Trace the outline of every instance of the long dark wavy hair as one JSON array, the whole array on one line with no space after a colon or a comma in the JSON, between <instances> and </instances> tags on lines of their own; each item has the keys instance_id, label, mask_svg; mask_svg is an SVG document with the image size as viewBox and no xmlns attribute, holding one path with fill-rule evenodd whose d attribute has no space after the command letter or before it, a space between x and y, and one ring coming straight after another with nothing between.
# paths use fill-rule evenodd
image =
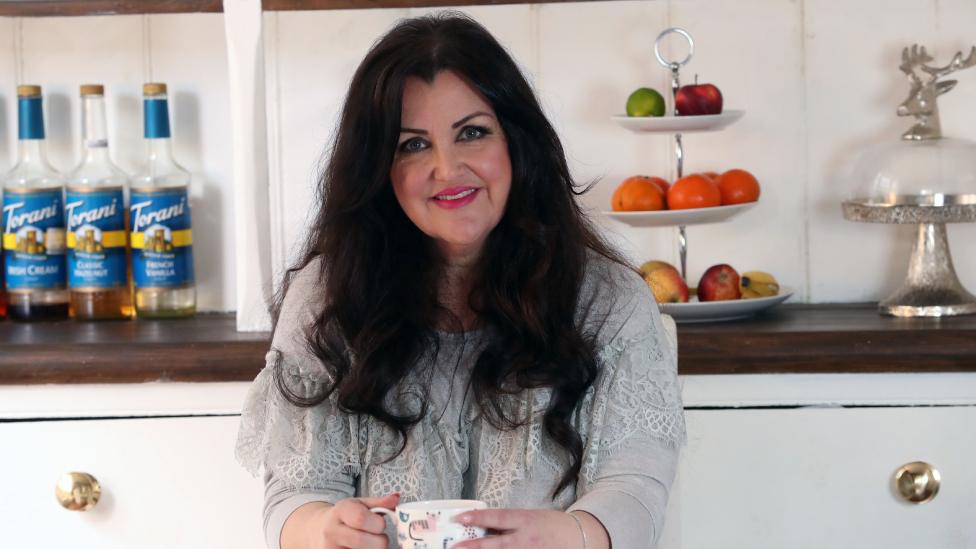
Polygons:
<instances>
[{"instance_id":1,"label":"long dark wavy hair","mask_svg":"<svg viewBox=\"0 0 976 549\"><path fill-rule=\"evenodd\" d=\"M389 175L400 132L402 94L406 79L416 76L430 83L440 71L451 70L471 84L492 106L506 138L512 169L511 191L501 221L488 235L468 303L493 337L473 363L469 390L487 420L498 429L512 429L529 421L502 405L505 397L532 388L549 388L552 394L543 419L545 432L569 454L568 467L551 496L577 481L583 458L583 442L570 419L598 373L594 335L584 333L576 311L586 264L593 254L624 265L622 258L599 236L574 199L585 190L573 183L559 138L542 111L534 93L510 55L480 24L455 11L403 20L373 45L352 79L337 132L318 189L320 204L299 262L287 272L276 301L275 319L292 276L318 258L324 299L309 332L309 348L327 366L333 381L312 397L292 393L278 374L277 386L297 406L315 406L334 394L343 412L370 415L398 432L404 447L408 431L428 412L425 404L418 413L404 414L390 408L386 402L427 351L438 348L435 324L447 311L438 300L438 283L443 263L430 239L410 221L397 202Z\"/></svg>"}]
</instances>

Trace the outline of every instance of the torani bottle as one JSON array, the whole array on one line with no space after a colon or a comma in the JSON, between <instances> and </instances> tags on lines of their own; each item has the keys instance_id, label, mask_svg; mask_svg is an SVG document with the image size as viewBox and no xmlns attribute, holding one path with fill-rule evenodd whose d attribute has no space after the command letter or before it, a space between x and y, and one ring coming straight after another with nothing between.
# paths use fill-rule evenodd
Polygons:
<instances>
[{"instance_id":1,"label":"torani bottle","mask_svg":"<svg viewBox=\"0 0 976 549\"><path fill-rule=\"evenodd\" d=\"M172 156L166 84L148 83L143 86L144 100L144 134L147 143L148 155L145 165L133 176L130 197L130 218L133 278L135 286L135 303L137 316L154 318L192 316L195 312L195 293L192 242L191 213L188 192L190 174L175 162Z\"/></svg>"},{"instance_id":2,"label":"torani bottle","mask_svg":"<svg viewBox=\"0 0 976 549\"><path fill-rule=\"evenodd\" d=\"M71 311L73 318L87 320L122 319L133 316L131 288L128 273L125 192L128 176L112 162L109 155L104 93L104 87L100 85L83 85L80 90L81 98L83 157L79 166L68 176L65 204L65 212L67 225L68 267Z\"/></svg>"},{"instance_id":3,"label":"torani bottle","mask_svg":"<svg viewBox=\"0 0 976 549\"><path fill-rule=\"evenodd\" d=\"M2 241L2 229L0 229L0 319L6 318L7 312L7 299L5 279L4 274L5 270L4 255ZM0 204L2 204L2 188L0 188Z\"/></svg>"},{"instance_id":4,"label":"torani bottle","mask_svg":"<svg viewBox=\"0 0 976 549\"><path fill-rule=\"evenodd\" d=\"M12 320L28 321L66 318L68 314L68 291L66 287L65 236L63 201L63 178L49 163L46 156L41 86L25 85L17 87L19 149L18 162L4 179L2 219L5 277L8 294L8 314Z\"/></svg>"},{"instance_id":5,"label":"torani bottle","mask_svg":"<svg viewBox=\"0 0 976 549\"><path fill-rule=\"evenodd\" d=\"M3 256L3 251L2 242L0 242L0 319L6 318L7 312L7 299L5 279L4 275L5 267ZM1 199L0 203L2 203Z\"/></svg>"}]
</instances>

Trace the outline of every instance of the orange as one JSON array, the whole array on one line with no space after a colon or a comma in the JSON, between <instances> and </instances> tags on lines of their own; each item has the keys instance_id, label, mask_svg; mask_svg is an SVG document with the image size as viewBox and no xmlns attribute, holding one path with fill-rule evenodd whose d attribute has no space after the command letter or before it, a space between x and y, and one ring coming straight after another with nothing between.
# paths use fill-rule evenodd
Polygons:
<instances>
[{"instance_id":1,"label":"orange","mask_svg":"<svg viewBox=\"0 0 976 549\"><path fill-rule=\"evenodd\" d=\"M667 201L671 210L700 208L718 206L721 202L721 195L718 185L707 177L699 174L692 174L676 181L669 190L667 196Z\"/></svg>"},{"instance_id":2,"label":"orange","mask_svg":"<svg viewBox=\"0 0 976 549\"><path fill-rule=\"evenodd\" d=\"M701 172L701 175L703 175L709 178L714 181L718 182L719 175L717 172L711 171L707 171L709 172Z\"/></svg>"},{"instance_id":3,"label":"orange","mask_svg":"<svg viewBox=\"0 0 976 549\"><path fill-rule=\"evenodd\" d=\"M718 184L721 194L721 204L726 205L737 204L757 201L760 195L760 188L757 180L750 172L740 169L732 169L722 174L718 179Z\"/></svg>"},{"instance_id":4,"label":"orange","mask_svg":"<svg viewBox=\"0 0 976 549\"><path fill-rule=\"evenodd\" d=\"M654 184L658 186L658 187L665 198L669 189L670 185L666 180L661 178L651 176L653 177L648 177Z\"/></svg>"},{"instance_id":5,"label":"orange","mask_svg":"<svg viewBox=\"0 0 976 549\"><path fill-rule=\"evenodd\" d=\"M617 211L651 211L665 209L665 196L657 182L653 181L659 178L638 175L626 178L617 188L612 195L612 210ZM660 180L666 185L666 181Z\"/></svg>"}]
</instances>

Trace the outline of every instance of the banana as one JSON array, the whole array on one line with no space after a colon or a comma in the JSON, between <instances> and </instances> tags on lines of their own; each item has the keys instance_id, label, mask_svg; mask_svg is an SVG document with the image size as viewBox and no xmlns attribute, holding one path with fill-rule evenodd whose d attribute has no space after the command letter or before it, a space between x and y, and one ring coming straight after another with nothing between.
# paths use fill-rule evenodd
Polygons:
<instances>
[{"instance_id":1,"label":"banana","mask_svg":"<svg viewBox=\"0 0 976 549\"><path fill-rule=\"evenodd\" d=\"M750 271L742 274L740 278L740 284L741 298L746 299L776 296L779 292L779 285L775 278L771 274L760 271Z\"/></svg>"}]
</instances>

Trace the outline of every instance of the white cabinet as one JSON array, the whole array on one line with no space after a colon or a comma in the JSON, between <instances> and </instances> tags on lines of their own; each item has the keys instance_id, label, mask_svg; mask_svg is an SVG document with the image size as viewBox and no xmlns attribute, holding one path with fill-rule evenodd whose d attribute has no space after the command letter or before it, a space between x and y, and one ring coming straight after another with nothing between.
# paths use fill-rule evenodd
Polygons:
<instances>
[{"instance_id":1,"label":"white cabinet","mask_svg":"<svg viewBox=\"0 0 976 549\"><path fill-rule=\"evenodd\" d=\"M0 463L5 476L0 504L0 547L46 548L65 547L109 549L219 548L258 549L264 547L261 526L262 482L246 474L234 461L233 451L238 421L237 416L124 418L0 423ZM88 472L101 483L102 499L89 511L67 511L55 499L55 485L61 475L68 471Z\"/></svg>"},{"instance_id":2,"label":"white cabinet","mask_svg":"<svg viewBox=\"0 0 976 549\"><path fill-rule=\"evenodd\" d=\"M976 548L976 406L906 407L688 410L687 415L689 443L683 455L660 549L684 549L712 547L754 549L849 547L895 549L899 548ZM892 478L899 467L913 461L926 461L942 473L942 486L935 498L924 504L909 504L896 493Z\"/></svg>"},{"instance_id":3,"label":"white cabinet","mask_svg":"<svg viewBox=\"0 0 976 549\"><path fill-rule=\"evenodd\" d=\"M976 373L934 374L683 376L689 442L683 453L659 549L795 549L816 548L917 549L976 548ZM85 549L262 548L262 480L250 477L233 458L239 411L248 383L149 383L113 385L0 386L0 468L5 475L0 494L0 547L76 547ZM918 506L903 502L893 489L892 478L898 467L912 461L927 461L942 473L942 487L934 500ZM73 470L95 475L103 488L102 500L88 512L67 511L57 504L53 491L60 475Z\"/></svg>"},{"instance_id":4,"label":"white cabinet","mask_svg":"<svg viewBox=\"0 0 976 549\"><path fill-rule=\"evenodd\" d=\"M681 460L659 548L796 549L832 547L882 549L938 548L947 549L976 547L976 399L976 372L917 374L820 374L687 376L682 379L689 439ZM896 492L892 478L899 467L913 461L926 461L942 474L940 491L932 501L919 505L906 503Z\"/></svg>"}]
</instances>

